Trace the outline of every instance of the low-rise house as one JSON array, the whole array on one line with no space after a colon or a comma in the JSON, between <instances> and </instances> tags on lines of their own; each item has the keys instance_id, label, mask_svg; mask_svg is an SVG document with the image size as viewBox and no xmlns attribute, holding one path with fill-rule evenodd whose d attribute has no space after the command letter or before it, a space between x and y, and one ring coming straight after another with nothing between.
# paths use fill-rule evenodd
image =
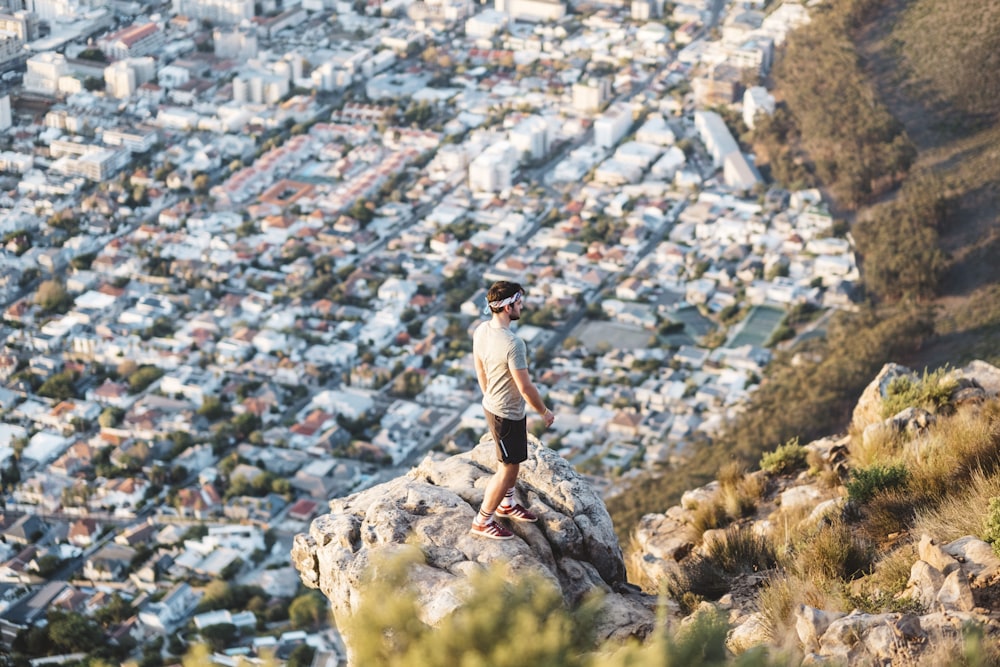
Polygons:
<instances>
[{"instance_id":1,"label":"low-rise house","mask_svg":"<svg viewBox=\"0 0 1000 667\"><path fill-rule=\"evenodd\" d=\"M135 549L117 544L111 543L104 546L88 558L84 564L83 577L95 581L121 581L129 568L132 560L137 553Z\"/></svg>"},{"instance_id":2,"label":"low-rise house","mask_svg":"<svg viewBox=\"0 0 1000 667\"><path fill-rule=\"evenodd\" d=\"M150 486L150 482L140 477L125 477L108 480L98 488L94 498L90 502L90 506L95 509L112 509L128 511L134 510L143 499Z\"/></svg>"},{"instance_id":3,"label":"low-rise house","mask_svg":"<svg viewBox=\"0 0 1000 667\"><path fill-rule=\"evenodd\" d=\"M32 545L18 551L17 553L6 560L0 567L0 582L9 583L25 583L29 584L34 583L38 580L38 577L31 573L28 566L35 558L38 552L38 548Z\"/></svg>"},{"instance_id":4,"label":"low-rise house","mask_svg":"<svg viewBox=\"0 0 1000 667\"><path fill-rule=\"evenodd\" d=\"M115 407L122 409L127 409L137 400L138 396L129 394L128 386L124 383L117 383L107 378L101 385L96 388L87 391L86 396L87 400L103 405Z\"/></svg>"},{"instance_id":5,"label":"low-rise house","mask_svg":"<svg viewBox=\"0 0 1000 667\"><path fill-rule=\"evenodd\" d=\"M82 518L71 523L69 529L67 540L71 544L83 548L92 546L102 530L102 526L95 518Z\"/></svg>"},{"instance_id":6,"label":"low-rise house","mask_svg":"<svg viewBox=\"0 0 1000 667\"><path fill-rule=\"evenodd\" d=\"M72 477L77 473L89 469L92 465L92 459L94 455L94 449L89 443L82 441L78 441L70 446L66 451L49 466L49 470L54 473L67 477Z\"/></svg>"},{"instance_id":7,"label":"low-rise house","mask_svg":"<svg viewBox=\"0 0 1000 667\"><path fill-rule=\"evenodd\" d=\"M180 516L187 518L206 519L220 514L223 508L222 499L215 487L210 484L203 484L199 487L182 489L177 493L176 507Z\"/></svg>"},{"instance_id":8,"label":"low-rise house","mask_svg":"<svg viewBox=\"0 0 1000 667\"><path fill-rule=\"evenodd\" d=\"M292 487L306 494L310 497L322 501L344 494L354 487L361 479L361 464L357 461L346 459L336 459L328 458L314 461L297 472L290 482Z\"/></svg>"},{"instance_id":9,"label":"low-rise house","mask_svg":"<svg viewBox=\"0 0 1000 667\"><path fill-rule=\"evenodd\" d=\"M119 534L115 536L114 541L118 544L133 547L154 542L159 529L150 519L127 527Z\"/></svg>"},{"instance_id":10,"label":"low-rise house","mask_svg":"<svg viewBox=\"0 0 1000 667\"><path fill-rule=\"evenodd\" d=\"M187 583L182 582L173 587L160 601L147 604L145 608L139 610L139 621L150 631L163 634L170 632L180 625L186 622L202 597L203 593L196 591Z\"/></svg>"},{"instance_id":11,"label":"low-rise house","mask_svg":"<svg viewBox=\"0 0 1000 667\"><path fill-rule=\"evenodd\" d=\"M39 517L33 514L28 514L19 518L12 524L3 530L2 535L5 540L9 543L28 545L37 542L49 529L49 525Z\"/></svg>"},{"instance_id":12,"label":"low-rise house","mask_svg":"<svg viewBox=\"0 0 1000 667\"><path fill-rule=\"evenodd\" d=\"M272 493L260 498L249 496L241 496L228 500L223 509L224 516L235 521L248 522L265 527L270 526L276 516L287 506L287 502L280 496Z\"/></svg>"}]
</instances>

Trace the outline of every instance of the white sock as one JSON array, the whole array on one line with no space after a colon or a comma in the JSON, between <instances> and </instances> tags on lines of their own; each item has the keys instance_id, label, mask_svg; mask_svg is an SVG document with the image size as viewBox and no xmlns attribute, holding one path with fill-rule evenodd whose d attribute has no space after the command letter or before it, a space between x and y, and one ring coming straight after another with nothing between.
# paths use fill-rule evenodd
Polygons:
<instances>
[{"instance_id":1,"label":"white sock","mask_svg":"<svg viewBox=\"0 0 1000 667\"><path fill-rule=\"evenodd\" d=\"M474 522L478 525L485 525L489 523L492 519L494 514L493 512L486 512L482 509L480 509Z\"/></svg>"},{"instance_id":2,"label":"white sock","mask_svg":"<svg viewBox=\"0 0 1000 667\"><path fill-rule=\"evenodd\" d=\"M510 508L514 506L513 498L514 496L514 488L512 487L507 490L503 499L500 505L506 508Z\"/></svg>"}]
</instances>

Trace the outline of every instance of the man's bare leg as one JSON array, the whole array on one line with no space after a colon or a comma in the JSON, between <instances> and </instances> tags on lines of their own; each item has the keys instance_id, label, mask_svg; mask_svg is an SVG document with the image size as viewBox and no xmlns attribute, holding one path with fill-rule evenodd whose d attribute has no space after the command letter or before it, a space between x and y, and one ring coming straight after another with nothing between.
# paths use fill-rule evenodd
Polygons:
<instances>
[{"instance_id":1,"label":"man's bare leg","mask_svg":"<svg viewBox=\"0 0 1000 667\"><path fill-rule=\"evenodd\" d=\"M491 477L486 489L483 502L481 506L481 510L490 514L494 513L502 501L508 489L514 487L519 473L519 463L506 463L500 462L498 469L495 474Z\"/></svg>"}]
</instances>

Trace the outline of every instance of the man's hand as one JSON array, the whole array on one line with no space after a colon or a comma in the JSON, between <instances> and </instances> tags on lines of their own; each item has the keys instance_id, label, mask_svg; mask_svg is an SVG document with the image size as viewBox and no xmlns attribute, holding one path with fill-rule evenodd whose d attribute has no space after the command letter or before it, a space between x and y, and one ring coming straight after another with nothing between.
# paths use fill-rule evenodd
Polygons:
<instances>
[{"instance_id":1,"label":"man's hand","mask_svg":"<svg viewBox=\"0 0 1000 667\"><path fill-rule=\"evenodd\" d=\"M553 424L555 417L554 413L550 410L546 409L542 416L545 424L546 428L550 427Z\"/></svg>"}]
</instances>

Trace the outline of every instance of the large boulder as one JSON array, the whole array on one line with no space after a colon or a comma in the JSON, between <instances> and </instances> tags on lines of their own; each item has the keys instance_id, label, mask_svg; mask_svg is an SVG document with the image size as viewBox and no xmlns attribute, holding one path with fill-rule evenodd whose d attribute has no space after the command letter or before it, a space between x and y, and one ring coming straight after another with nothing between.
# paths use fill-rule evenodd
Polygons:
<instances>
[{"instance_id":1,"label":"large boulder","mask_svg":"<svg viewBox=\"0 0 1000 667\"><path fill-rule=\"evenodd\" d=\"M864 433L865 429L871 424L884 421L882 414L883 401L888 395L888 390L891 383L898 378L906 378L914 382L919 381L919 376L907 367L892 363L887 363L862 393L852 415L852 426L857 432Z\"/></svg>"},{"instance_id":2,"label":"large boulder","mask_svg":"<svg viewBox=\"0 0 1000 667\"><path fill-rule=\"evenodd\" d=\"M545 577L556 586L571 609L596 590L603 593L606 608L597 632L600 639L643 637L655 626L655 600L627 583L623 556L606 507L597 492L560 456L531 439L528 460L522 464L517 488L521 501L540 517L536 524L512 524L516 539L500 542L472 535L468 530L481 502L485 488L497 465L492 441L486 438L470 452L446 458L430 456L402 477L330 503L330 513L314 519L307 534L296 535L292 551L293 562L306 586L320 589L330 600L339 625L357 609L366 574L382 557L406 550L420 550L422 565L411 567L408 576L420 602L421 620L434 626L461 604L471 574L493 564L501 564L505 578L515 583L523 572Z\"/></svg>"}]
</instances>

